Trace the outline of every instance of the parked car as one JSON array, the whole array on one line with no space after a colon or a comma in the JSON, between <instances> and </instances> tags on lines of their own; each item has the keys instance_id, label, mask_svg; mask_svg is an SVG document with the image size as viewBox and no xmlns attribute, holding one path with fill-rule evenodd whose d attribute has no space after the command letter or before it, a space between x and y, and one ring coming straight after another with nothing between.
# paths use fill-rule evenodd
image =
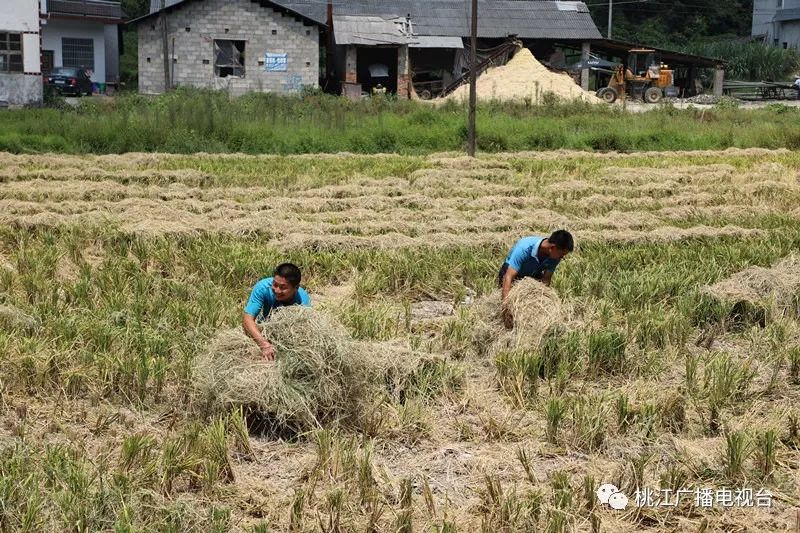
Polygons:
<instances>
[{"instance_id":1,"label":"parked car","mask_svg":"<svg viewBox=\"0 0 800 533\"><path fill-rule=\"evenodd\" d=\"M63 94L69 94L77 96L92 94L92 84L91 80L83 69L72 67L55 67L46 78L46 84L55 88Z\"/></svg>"}]
</instances>

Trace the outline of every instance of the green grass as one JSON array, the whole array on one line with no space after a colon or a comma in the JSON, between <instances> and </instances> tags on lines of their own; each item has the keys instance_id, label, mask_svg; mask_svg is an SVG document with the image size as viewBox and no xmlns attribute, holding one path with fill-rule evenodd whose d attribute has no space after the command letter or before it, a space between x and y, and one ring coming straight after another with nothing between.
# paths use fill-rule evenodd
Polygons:
<instances>
[{"instance_id":1,"label":"green grass","mask_svg":"<svg viewBox=\"0 0 800 533\"><path fill-rule=\"evenodd\" d=\"M301 98L256 93L231 101L222 93L183 89L155 98L125 94L110 102L85 103L77 109L33 109L9 111L0 116L0 150L18 153L62 152L75 153L170 152L174 153L229 152L287 154L348 152L420 154L464 149L466 138L466 108L451 103L435 109L427 104L387 99L372 99L356 103L323 94L309 93ZM487 152L567 148L597 151L671 150L720 149L730 147L800 148L800 137L795 126L799 113L793 108L752 110L718 109L711 111L679 110L666 106L649 113L632 115L608 106L566 102L543 106L505 103L481 104L478 115L478 149Z\"/></svg>"}]
</instances>

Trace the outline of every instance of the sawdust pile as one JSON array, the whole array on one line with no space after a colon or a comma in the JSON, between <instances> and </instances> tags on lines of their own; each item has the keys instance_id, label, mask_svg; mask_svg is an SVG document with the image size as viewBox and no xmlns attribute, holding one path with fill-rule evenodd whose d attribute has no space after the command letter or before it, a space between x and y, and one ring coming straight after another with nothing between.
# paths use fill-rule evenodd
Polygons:
<instances>
[{"instance_id":1,"label":"sawdust pile","mask_svg":"<svg viewBox=\"0 0 800 533\"><path fill-rule=\"evenodd\" d=\"M552 72L539 62L527 48L521 48L506 65L491 68L477 78L477 96L479 100L498 100L529 101L537 104L542 102L545 94L549 93L565 100L580 100L592 103L602 103L593 93L582 90L568 74ZM464 84L443 99L447 100L466 101L469 96L469 85Z\"/></svg>"},{"instance_id":2,"label":"sawdust pile","mask_svg":"<svg viewBox=\"0 0 800 533\"><path fill-rule=\"evenodd\" d=\"M758 310L778 314L790 313L796 315L800 312L800 257L790 256L777 263L769 268L754 266L741 271L726 279L705 288L705 292L715 298L732 306L734 314L741 314L747 310Z\"/></svg>"},{"instance_id":3,"label":"sawdust pile","mask_svg":"<svg viewBox=\"0 0 800 533\"><path fill-rule=\"evenodd\" d=\"M500 301L500 291L495 291L477 301L475 305L476 319L473 332L473 339L479 354L493 356L504 350L537 347L553 330L567 325L573 322L570 311L562 302L555 290L532 278L525 278L513 284L507 299L507 303L514 319L514 328L508 331L504 326Z\"/></svg>"},{"instance_id":4,"label":"sawdust pile","mask_svg":"<svg viewBox=\"0 0 800 533\"><path fill-rule=\"evenodd\" d=\"M275 429L301 432L335 422L357 422L373 402L382 395L397 397L413 384L416 372L430 362L407 348L396 344L359 342L353 341L341 324L324 312L308 308L293 306L276 310L262 326L262 333L276 349L276 362L264 361L256 344L239 329L226 330L217 334L206 352L197 357L193 366L194 387L199 396L215 410L241 406L264 415Z\"/></svg>"}]
</instances>

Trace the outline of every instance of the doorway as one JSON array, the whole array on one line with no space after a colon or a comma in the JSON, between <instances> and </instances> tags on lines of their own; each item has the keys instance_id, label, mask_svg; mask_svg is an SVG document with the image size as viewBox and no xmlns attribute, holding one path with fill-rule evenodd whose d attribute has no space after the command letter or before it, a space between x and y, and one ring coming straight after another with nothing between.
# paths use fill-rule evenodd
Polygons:
<instances>
[{"instance_id":1,"label":"doorway","mask_svg":"<svg viewBox=\"0 0 800 533\"><path fill-rule=\"evenodd\" d=\"M397 47L359 47L357 51L357 80L362 86L362 91L372 94L372 89L379 84L386 88L386 93L397 94L397 74L398 52Z\"/></svg>"}]
</instances>

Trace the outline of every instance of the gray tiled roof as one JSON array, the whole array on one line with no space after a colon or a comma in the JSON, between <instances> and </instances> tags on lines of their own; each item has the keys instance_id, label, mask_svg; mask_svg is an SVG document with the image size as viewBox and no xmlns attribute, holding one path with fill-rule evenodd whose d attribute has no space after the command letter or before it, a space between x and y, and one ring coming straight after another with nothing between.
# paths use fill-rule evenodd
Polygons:
<instances>
[{"instance_id":1,"label":"gray tiled roof","mask_svg":"<svg viewBox=\"0 0 800 533\"><path fill-rule=\"evenodd\" d=\"M542 39L598 39L602 37L583 2L568 2L544 0L479 0L479 15L478 36L484 38L504 38L510 35L516 35L521 38ZM410 16L416 34L426 36L442 36L467 37L469 33L470 9L466 0L334 0L333 9L335 15L380 16L388 18ZM282 6L322 25L326 24L326 0L275 0L271 3ZM167 7L189 0L166 0ZM156 11L160 0L151 0L151 11Z\"/></svg>"},{"instance_id":2,"label":"gray tiled roof","mask_svg":"<svg viewBox=\"0 0 800 533\"><path fill-rule=\"evenodd\" d=\"M479 0L479 13L478 36L484 38L504 38L512 34L522 38L570 39L598 39L602 37L594 23L585 4L581 2L563 2L543 0ZM424 35L468 37L469 33L470 12L468 3L464 0L334 0L334 15L373 15L391 17L410 15L415 34ZM323 0L278 0L277 3L324 25L326 19L326 6Z\"/></svg>"}]
</instances>

